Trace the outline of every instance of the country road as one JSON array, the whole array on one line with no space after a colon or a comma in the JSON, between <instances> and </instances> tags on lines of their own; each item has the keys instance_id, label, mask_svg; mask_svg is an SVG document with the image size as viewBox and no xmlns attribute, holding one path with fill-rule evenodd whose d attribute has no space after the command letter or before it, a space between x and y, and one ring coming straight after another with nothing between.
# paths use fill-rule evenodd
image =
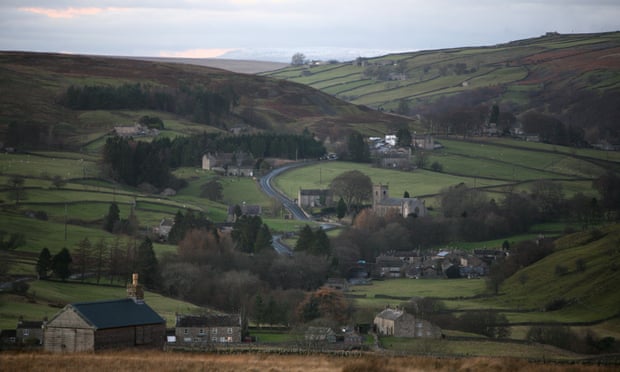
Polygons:
<instances>
[{"instance_id":1,"label":"country road","mask_svg":"<svg viewBox=\"0 0 620 372\"><path fill-rule=\"evenodd\" d=\"M292 200L272 185L273 178L289 170L300 167L313 164L315 162L305 162L301 163L291 163L275 169L270 172L266 175L259 179L261 190L271 197L275 198L282 203L283 207L289 211L295 219L302 221L311 221L311 218ZM281 235L273 235L273 247L278 253L291 256L293 254L292 250L281 242Z\"/></svg>"}]
</instances>

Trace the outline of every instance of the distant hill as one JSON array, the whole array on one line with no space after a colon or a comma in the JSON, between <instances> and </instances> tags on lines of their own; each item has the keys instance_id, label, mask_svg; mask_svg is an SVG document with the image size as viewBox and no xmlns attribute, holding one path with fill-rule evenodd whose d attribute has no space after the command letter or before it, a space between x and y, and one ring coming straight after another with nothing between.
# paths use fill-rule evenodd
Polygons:
<instances>
[{"instance_id":1,"label":"distant hill","mask_svg":"<svg viewBox=\"0 0 620 372\"><path fill-rule=\"evenodd\" d=\"M492 114L491 107L496 103L500 114L494 118L504 131L529 111L537 111L559 120L566 126L583 130L582 136L591 143L603 140L620 143L620 128L616 119L620 116L620 32L595 34L574 34L564 35L552 33L536 38L521 40L493 46L457 48L394 54L373 58L359 58L352 62L302 65L267 73L265 75L306 84L344 100L378 109L421 118L430 132L459 131L458 126L467 121L477 124L486 122ZM464 124L470 130L472 124Z\"/></svg>"},{"instance_id":2,"label":"distant hill","mask_svg":"<svg viewBox=\"0 0 620 372\"><path fill-rule=\"evenodd\" d=\"M287 63L253 60L214 58L184 58L162 57L124 57L127 59L131 59L147 61L173 63L178 63L191 64L200 66L211 67L226 70L237 73L254 74L259 73L263 73L280 69L287 67L291 64Z\"/></svg>"},{"instance_id":3,"label":"distant hill","mask_svg":"<svg viewBox=\"0 0 620 372\"><path fill-rule=\"evenodd\" d=\"M111 131L114 126L131 125L144 115L162 117L165 129L162 134L169 136L184 135L206 131L227 131L234 127L246 131L274 131L288 133L300 133L306 129L323 139L328 138L340 138L350 130L381 134L386 130L410 121L351 104L305 85L261 76L234 73L220 69L189 64L144 61L107 57L17 52L0 52L0 79L3 91L11 94L0 94L0 141L6 146L26 146L32 148L82 148ZM120 93L127 95L126 99L119 98Z\"/></svg>"}]
</instances>

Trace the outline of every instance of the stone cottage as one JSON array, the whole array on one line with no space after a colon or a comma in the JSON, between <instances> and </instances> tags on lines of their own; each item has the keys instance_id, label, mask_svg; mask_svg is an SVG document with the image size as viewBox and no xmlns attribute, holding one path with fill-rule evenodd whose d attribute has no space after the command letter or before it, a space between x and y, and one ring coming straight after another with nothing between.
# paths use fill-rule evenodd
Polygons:
<instances>
[{"instance_id":1,"label":"stone cottage","mask_svg":"<svg viewBox=\"0 0 620 372\"><path fill-rule=\"evenodd\" d=\"M392 308L388 306L385 309L375 316L373 323L376 332L381 336L409 337L412 338L441 338L441 329L428 321L418 318L411 314L409 314L402 308Z\"/></svg>"}]
</instances>

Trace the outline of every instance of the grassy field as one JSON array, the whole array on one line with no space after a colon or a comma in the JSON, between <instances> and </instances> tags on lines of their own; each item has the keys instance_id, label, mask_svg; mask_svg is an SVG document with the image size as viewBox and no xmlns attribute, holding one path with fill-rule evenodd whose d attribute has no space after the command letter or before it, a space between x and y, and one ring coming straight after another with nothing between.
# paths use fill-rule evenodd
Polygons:
<instances>
[{"instance_id":1,"label":"grassy field","mask_svg":"<svg viewBox=\"0 0 620 372\"><path fill-rule=\"evenodd\" d=\"M120 284L114 283L118 286L111 286L47 281L30 281L29 298L4 293L0 293L0 329L10 329L15 327L18 317L22 315L25 319L32 320L42 319L46 317L51 318L67 303L126 298L126 289ZM156 293L145 291L145 301L159 314L166 320L168 327L173 327L175 323L175 313L197 313L202 309L189 303L162 296ZM106 283L105 278L101 283Z\"/></svg>"}]
</instances>

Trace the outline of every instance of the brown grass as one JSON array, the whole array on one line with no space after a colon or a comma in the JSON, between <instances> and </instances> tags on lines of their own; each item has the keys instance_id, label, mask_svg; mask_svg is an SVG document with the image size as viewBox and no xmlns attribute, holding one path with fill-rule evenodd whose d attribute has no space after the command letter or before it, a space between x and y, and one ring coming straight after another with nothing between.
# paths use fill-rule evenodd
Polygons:
<instances>
[{"instance_id":1,"label":"brown grass","mask_svg":"<svg viewBox=\"0 0 620 372\"><path fill-rule=\"evenodd\" d=\"M385 371L389 372L412 371L578 371L599 372L617 370L612 367L588 365L539 364L519 359L491 358L469 358L399 357L375 356L339 357L323 355L297 356L286 356L271 354L224 355L201 353L185 353L146 351L111 351L109 352L68 354L30 353L11 353L5 352L0 354L0 371L61 371L72 370L81 372L102 371L288 371L300 371L327 372L331 371L362 372Z\"/></svg>"}]
</instances>

